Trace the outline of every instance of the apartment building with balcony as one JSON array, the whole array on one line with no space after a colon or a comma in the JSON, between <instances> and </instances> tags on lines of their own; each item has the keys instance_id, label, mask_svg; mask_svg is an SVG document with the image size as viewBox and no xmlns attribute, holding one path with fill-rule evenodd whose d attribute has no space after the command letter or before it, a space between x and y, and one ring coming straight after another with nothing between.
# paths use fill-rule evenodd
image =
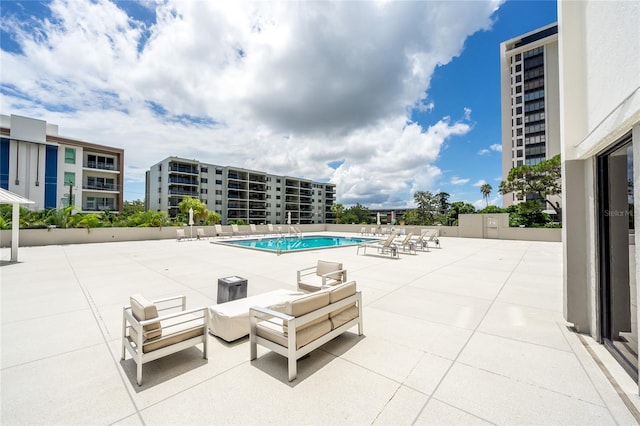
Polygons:
<instances>
[{"instance_id":1,"label":"apartment building with balcony","mask_svg":"<svg viewBox=\"0 0 640 426\"><path fill-rule=\"evenodd\" d=\"M290 213L292 224L335 223L335 217L330 208L335 202L335 185L292 177L268 174L264 172L235 167L215 165L177 157L168 157L150 168L146 173L145 205L147 209L166 212L173 217L178 213L178 204L186 196L197 198L204 202L209 210L219 212L222 223L241 220L247 223L260 224L268 223L285 224Z\"/></svg>"},{"instance_id":2,"label":"apartment building with balcony","mask_svg":"<svg viewBox=\"0 0 640 426\"><path fill-rule=\"evenodd\" d=\"M554 23L501 43L500 48L501 80L502 150L502 177L504 181L513 167L524 165L535 165L560 153L559 71L558 64L558 25ZM503 195L503 207L520 202L513 193ZM559 197L552 202L560 201Z\"/></svg>"},{"instance_id":3,"label":"apartment building with balcony","mask_svg":"<svg viewBox=\"0 0 640 426\"><path fill-rule=\"evenodd\" d=\"M82 212L121 211L123 203L124 162L124 149L91 143L58 135L58 126L42 120L15 115L0 115L0 187L25 197L36 203L27 207L34 210L65 207L71 205L78 207Z\"/></svg>"}]
</instances>

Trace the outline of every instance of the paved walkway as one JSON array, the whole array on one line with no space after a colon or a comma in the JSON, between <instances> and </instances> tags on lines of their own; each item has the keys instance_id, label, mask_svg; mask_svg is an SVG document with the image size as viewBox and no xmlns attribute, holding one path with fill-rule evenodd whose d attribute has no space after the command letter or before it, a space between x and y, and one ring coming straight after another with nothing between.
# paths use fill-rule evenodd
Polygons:
<instances>
[{"instance_id":1,"label":"paved walkway","mask_svg":"<svg viewBox=\"0 0 640 426\"><path fill-rule=\"evenodd\" d=\"M633 424L637 423L584 345L593 349L635 404L637 388L602 348L587 337L572 333L562 318L562 246L558 243L442 238L443 248L395 260L371 256L357 256L355 247L281 255L211 244L207 241L155 241L20 248L21 264L2 263L1 270L1 424L504 424ZM230 345L212 336L208 363L196 347L145 365L143 387L136 386L133 360L120 361L121 310L132 293L141 293L152 299L185 293L190 308L215 303L218 277L238 274L249 279L249 296L280 288L295 289L295 270L314 264L317 259L342 261L364 297L364 337L349 331L298 362L298 379L289 384L285 359L260 347L258 361L250 362L247 338ZM2 259L9 259L9 249L1 249Z\"/></svg>"}]
</instances>

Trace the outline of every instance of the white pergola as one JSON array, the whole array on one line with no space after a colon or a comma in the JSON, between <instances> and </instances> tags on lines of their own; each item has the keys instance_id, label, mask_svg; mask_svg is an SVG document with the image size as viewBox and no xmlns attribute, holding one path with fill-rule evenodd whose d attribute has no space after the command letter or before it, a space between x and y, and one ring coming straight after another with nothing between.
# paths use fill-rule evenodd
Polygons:
<instances>
[{"instance_id":1,"label":"white pergola","mask_svg":"<svg viewBox=\"0 0 640 426\"><path fill-rule=\"evenodd\" d=\"M12 211L11 256L11 262L18 262L19 231L19 224L20 210L19 208L21 204L34 204L34 202L19 195L0 188L0 204L11 204L13 207Z\"/></svg>"}]
</instances>

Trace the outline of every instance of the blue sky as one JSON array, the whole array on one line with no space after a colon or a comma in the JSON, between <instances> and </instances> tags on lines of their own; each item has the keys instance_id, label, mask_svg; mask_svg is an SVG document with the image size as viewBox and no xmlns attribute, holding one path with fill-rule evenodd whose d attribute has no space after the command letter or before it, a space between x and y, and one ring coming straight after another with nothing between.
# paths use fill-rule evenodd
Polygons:
<instances>
[{"instance_id":1,"label":"blue sky","mask_svg":"<svg viewBox=\"0 0 640 426\"><path fill-rule=\"evenodd\" d=\"M2 2L0 12L3 23L0 41L0 112L39 118L59 125L61 135L125 148L125 200L144 199L144 171L169 155L336 183L338 201L348 206L358 202L372 208L413 206L412 193L418 190L450 192L452 200L484 205L478 185L488 181L494 188L491 201L500 204L497 189L501 172L499 43L557 20L555 1L339 2L248 3L167 1L160 2L57 0L50 2Z\"/></svg>"}]
</instances>

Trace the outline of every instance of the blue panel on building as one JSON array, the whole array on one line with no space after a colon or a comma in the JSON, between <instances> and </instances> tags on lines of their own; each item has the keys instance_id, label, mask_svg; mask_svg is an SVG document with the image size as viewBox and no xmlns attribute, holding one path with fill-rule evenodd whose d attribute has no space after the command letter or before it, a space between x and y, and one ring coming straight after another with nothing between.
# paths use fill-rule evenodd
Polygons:
<instances>
[{"instance_id":1,"label":"blue panel on building","mask_svg":"<svg viewBox=\"0 0 640 426\"><path fill-rule=\"evenodd\" d=\"M9 164L10 144L10 140L7 138L0 138L0 188L7 190L9 189Z\"/></svg>"},{"instance_id":2,"label":"blue panel on building","mask_svg":"<svg viewBox=\"0 0 640 426\"><path fill-rule=\"evenodd\" d=\"M58 147L56 146L46 145L45 172L45 208L56 208L57 190L57 183Z\"/></svg>"}]
</instances>

